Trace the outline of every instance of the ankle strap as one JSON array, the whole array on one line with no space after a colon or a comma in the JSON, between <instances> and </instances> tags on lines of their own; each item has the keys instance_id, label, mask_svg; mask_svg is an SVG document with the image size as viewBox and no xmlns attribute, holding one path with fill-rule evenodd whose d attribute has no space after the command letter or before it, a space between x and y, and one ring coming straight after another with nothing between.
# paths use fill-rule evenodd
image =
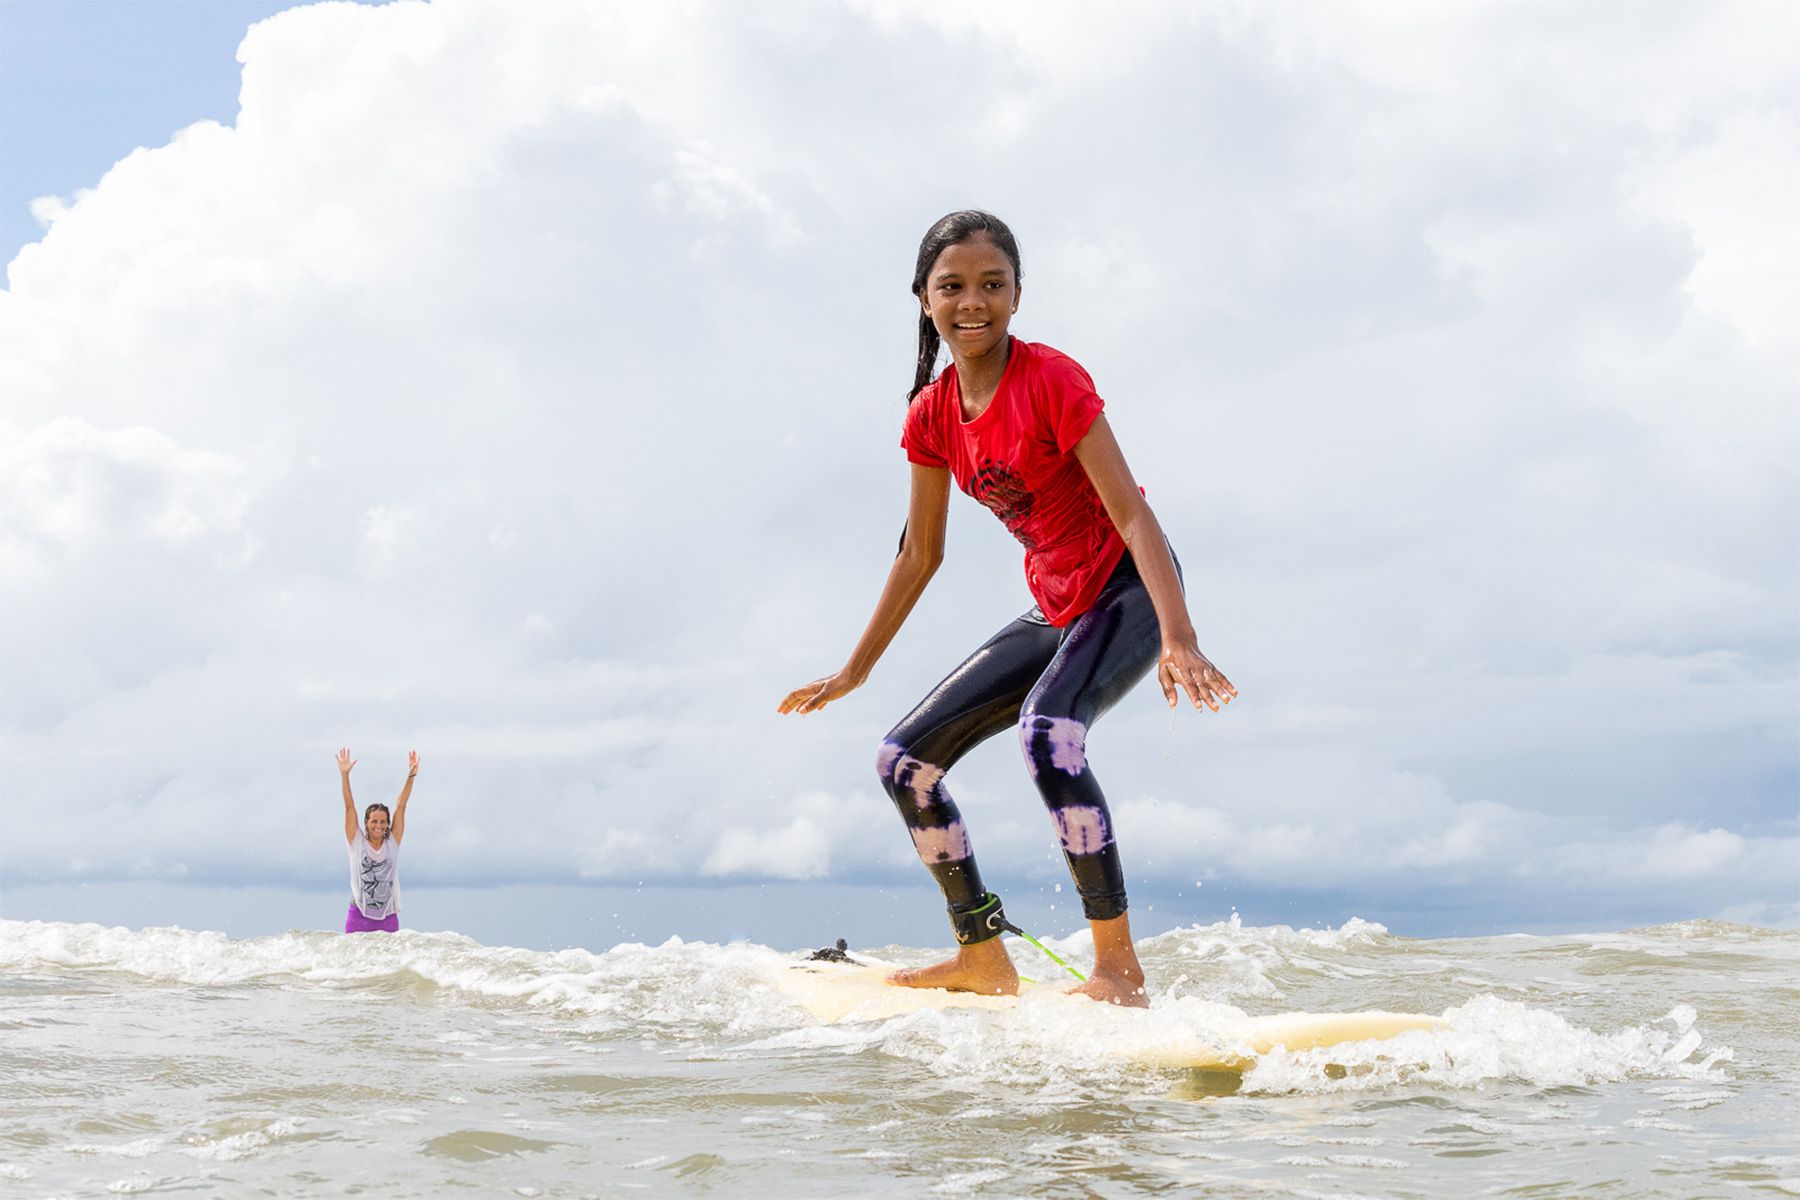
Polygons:
<instances>
[{"instance_id":1,"label":"ankle strap","mask_svg":"<svg viewBox=\"0 0 1800 1200\"><path fill-rule=\"evenodd\" d=\"M960 909L954 906L949 907L949 916L958 944L966 946L980 943L998 936L1004 932L1019 933L1018 928L1007 920L1000 898L992 893L984 893L974 906Z\"/></svg>"}]
</instances>

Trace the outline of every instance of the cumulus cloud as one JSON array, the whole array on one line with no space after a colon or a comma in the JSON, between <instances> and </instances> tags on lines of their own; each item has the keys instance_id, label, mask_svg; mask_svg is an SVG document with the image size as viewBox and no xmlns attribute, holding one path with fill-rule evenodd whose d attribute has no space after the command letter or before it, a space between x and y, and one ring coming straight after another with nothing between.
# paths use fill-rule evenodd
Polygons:
<instances>
[{"instance_id":1,"label":"cumulus cloud","mask_svg":"<svg viewBox=\"0 0 1800 1200\"><path fill-rule=\"evenodd\" d=\"M1749 839L1728 830L1671 823L1602 843L1572 843L1559 847L1548 865L1552 871L1567 871L1587 879L1678 884L1698 879L1721 879L1746 873L1778 887L1785 876L1791 884L1794 864L1800 860L1800 837Z\"/></svg>"},{"instance_id":2,"label":"cumulus cloud","mask_svg":"<svg viewBox=\"0 0 1800 1200\"><path fill-rule=\"evenodd\" d=\"M799 816L781 828L763 829L736 827L725 830L701 865L701 874L711 876L738 875L784 879L820 878L828 874L830 865L830 846L822 831L808 819Z\"/></svg>"},{"instance_id":3,"label":"cumulus cloud","mask_svg":"<svg viewBox=\"0 0 1800 1200\"><path fill-rule=\"evenodd\" d=\"M695 877L884 878L920 869L868 766L881 734L963 654L1027 604L1013 544L971 504L952 513L951 561L867 689L816 718L776 719L774 700L848 652L879 586L906 501L896 434L911 363L910 258L926 223L971 202L1005 214L1025 242L1023 335L1068 349L1095 374L1129 457L1183 559L1201 640L1245 693L1224 718L1164 715L1146 690L1097 725L1089 741L1134 879L1350 888L1419 879L1503 906L1524 861L1588 875L1649 905L1778 906L1791 899L1800 513L1794 229L1779 201L1800 166L1792 109L1792 6L1748 3L1662 13L1629 43L1589 16L1512 6L1134 7L1128 20L1067 6L398 3L295 8L249 30L236 123L201 122L120 161L93 189L36 205L47 232L10 263L0 303L0 591L7 877L305 881L335 870L333 749L357 747L359 799L388 798L409 747L426 759L412 818L414 876L469 883ZM949 775L985 869L1047 876L1062 869L1014 745L1003 738Z\"/></svg>"}]
</instances>

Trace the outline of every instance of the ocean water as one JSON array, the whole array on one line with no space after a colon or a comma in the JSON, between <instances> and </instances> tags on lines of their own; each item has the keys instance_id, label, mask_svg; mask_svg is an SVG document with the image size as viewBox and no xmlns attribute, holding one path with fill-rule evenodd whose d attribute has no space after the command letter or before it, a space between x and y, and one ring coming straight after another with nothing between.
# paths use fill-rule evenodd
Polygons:
<instances>
[{"instance_id":1,"label":"ocean water","mask_svg":"<svg viewBox=\"0 0 1800 1200\"><path fill-rule=\"evenodd\" d=\"M482 945L454 934L338 935L311 932L237 940L214 933L0 920L0 1196L120 1195L919 1196L1543 1197L1800 1195L1800 933L1698 922L1598 935L1412 941L1360 920L1327 932L1226 923L1177 929L1142 942L1154 1007L1135 1013L1043 995L1008 1011L932 1010L879 1021L820 1025L769 982L801 953L749 944L664 943L551 953ZM1120 1050L1150 1031L1199 1035L1229 1014L1371 1008L1443 1013L1448 1029L1322 1051L1269 1054L1240 1076L1135 1066ZM864 947L893 961L930 962L929 949ZM1015 947L1026 972L1050 978L1035 950ZM1083 938L1051 943L1080 965Z\"/></svg>"}]
</instances>

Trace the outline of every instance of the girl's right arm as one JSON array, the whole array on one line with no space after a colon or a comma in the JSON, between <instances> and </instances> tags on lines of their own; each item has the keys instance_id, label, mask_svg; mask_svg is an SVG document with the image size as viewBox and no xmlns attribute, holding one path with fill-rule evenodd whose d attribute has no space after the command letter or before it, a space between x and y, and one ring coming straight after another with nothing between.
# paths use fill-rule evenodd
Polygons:
<instances>
[{"instance_id":1,"label":"girl's right arm","mask_svg":"<svg viewBox=\"0 0 1800 1200\"><path fill-rule=\"evenodd\" d=\"M861 686L895 636L943 560L950 473L946 468L915 465L911 466L911 489L906 529L897 557L869 622L843 669L788 693L777 709L782 713L809 713Z\"/></svg>"},{"instance_id":2,"label":"girl's right arm","mask_svg":"<svg viewBox=\"0 0 1800 1200\"><path fill-rule=\"evenodd\" d=\"M337 759L341 777L342 793L345 806L345 834L347 844L354 841L358 828L355 807L349 777L356 760L351 759L349 749L343 748L338 752Z\"/></svg>"}]
</instances>

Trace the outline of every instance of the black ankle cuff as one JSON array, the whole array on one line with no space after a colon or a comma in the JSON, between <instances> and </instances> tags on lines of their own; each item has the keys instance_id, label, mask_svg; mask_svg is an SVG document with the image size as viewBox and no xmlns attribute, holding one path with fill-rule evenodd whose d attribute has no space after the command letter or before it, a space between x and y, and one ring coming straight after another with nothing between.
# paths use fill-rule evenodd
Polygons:
<instances>
[{"instance_id":1,"label":"black ankle cuff","mask_svg":"<svg viewBox=\"0 0 1800 1200\"><path fill-rule=\"evenodd\" d=\"M973 906L965 908L950 907L948 911L958 945L973 945L989 940L1014 927L1007 921L1000 898L992 893L985 893Z\"/></svg>"}]
</instances>

